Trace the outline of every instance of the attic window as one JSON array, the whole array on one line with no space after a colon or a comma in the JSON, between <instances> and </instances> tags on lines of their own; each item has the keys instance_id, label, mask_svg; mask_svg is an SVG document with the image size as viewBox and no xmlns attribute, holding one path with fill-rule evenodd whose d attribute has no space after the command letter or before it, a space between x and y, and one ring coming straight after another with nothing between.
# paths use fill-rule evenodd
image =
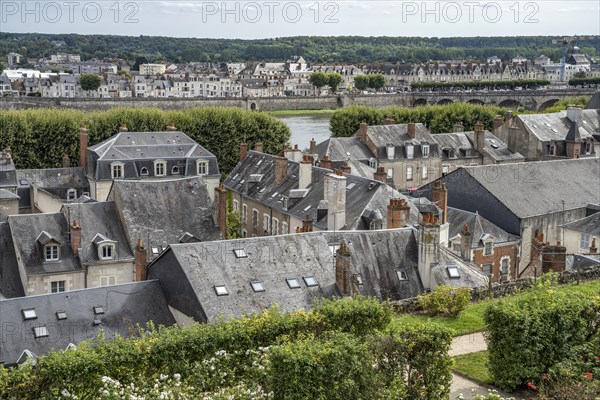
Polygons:
<instances>
[{"instance_id":1,"label":"attic window","mask_svg":"<svg viewBox=\"0 0 600 400\"><path fill-rule=\"evenodd\" d=\"M305 276L307 277L303 277L303 279L307 287L311 287L318 286L318 283L315 277L313 276Z\"/></svg>"},{"instance_id":2,"label":"attic window","mask_svg":"<svg viewBox=\"0 0 600 400\"><path fill-rule=\"evenodd\" d=\"M306 212L307 211L311 208L311 205L310 205L306 207L302 210Z\"/></svg>"},{"instance_id":3,"label":"attic window","mask_svg":"<svg viewBox=\"0 0 600 400\"><path fill-rule=\"evenodd\" d=\"M396 274L399 280L402 281L408 281L408 276L406 272L407 271L401 270L396 270Z\"/></svg>"},{"instance_id":4,"label":"attic window","mask_svg":"<svg viewBox=\"0 0 600 400\"><path fill-rule=\"evenodd\" d=\"M96 306L94 307L93 308L94 314L97 315L104 314L104 311L102 306Z\"/></svg>"},{"instance_id":5,"label":"attic window","mask_svg":"<svg viewBox=\"0 0 600 400\"><path fill-rule=\"evenodd\" d=\"M294 289L302 287L301 286L299 280L296 278L287 278L286 281L290 289Z\"/></svg>"},{"instance_id":6,"label":"attic window","mask_svg":"<svg viewBox=\"0 0 600 400\"><path fill-rule=\"evenodd\" d=\"M49 244L45 246L45 260L48 261L58 261L59 259L59 246L56 244Z\"/></svg>"},{"instance_id":7,"label":"attic window","mask_svg":"<svg viewBox=\"0 0 600 400\"><path fill-rule=\"evenodd\" d=\"M224 296L229 294L227 289L226 286L222 285L218 286L214 286L214 290L215 290L217 296Z\"/></svg>"},{"instance_id":8,"label":"attic window","mask_svg":"<svg viewBox=\"0 0 600 400\"><path fill-rule=\"evenodd\" d=\"M256 281L258 282L251 282L251 285L254 292L264 292L265 290L264 284L265 283L261 282Z\"/></svg>"},{"instance_id":9,"label":"attic window","mask_svg":"<svg viewBox=\"0 0 600 400\"><path fill-rule=\"evenodd\" d=\"M179 167L177 166L173 166L171 172L172 175L178 175L180 172Z\"/></svg>"},{"instance_id":10,"label":"attic window","mask_svg":"<svg viewBox=\"0 0 600 400\"><path fill-rule=\"evenodd\" d=\"M46 326L37 326L33 328L35 338L38 338L45 337L49 336L48 331Z\"/></svg>"},{"instance_id":11,"label":"attic window","mask_svg":"<svg viewBox=\"0 0 600 400\"><path fill-rule=\"evenodd\" d=\"M75 189L68 189L67 194L67 201L71 201L76 200L77 196L77 190Z\"/></svg>"},{"instance_id":12,"label":"attic window","mask_svg":"<svg viewBox=\"0 0 600 400\"><path fill-rule=\"evenodd\" d=\"M114 259L115 255L115 245L113 244L104 244L100 246L99 251L99 258L102 260L107 260Z\"/></svg>"},{"instance_id":13,"label":"attic window","mask_svg":"<svg viewBox=\"0 0 600 400\"><path fill-rule=\"evenodd\" d=\"M63 320L67 319L67 315L65 311L58 311L57 310L56 315L57 320Z\"/></svg>"},{"instance_id":14,"label":"attic window","mask_svg":"<svg viewBox=\"0 0 600 400\"><path fill-rule=\"evenodd\" d=\"M142 167L140 171L140 175L145 176L149 175L149 172L147 168L146 167Z\"/></svg>"},{"instance_id":15,"label":"attic window","mask_svg":"<svg viewBox=\"0 0 600 400\"><path fill-rule=\"evenodd\" d=\"M233 251L237 259L238 258L246 258L247 256L247 254L244 249L234 249Z\"/></svg>"},{"instance_id":16,"label":"attic window","mask_svg":"<svg viewBox=\"0 0 600 400\"><path fill-rule=\"evenodd\" d=\"M22 309L23 318L26 320L36 319L37 317L37 315L34 308L29 308L31 309Z\"/></svg>"},{"instance_id":17,"label":"attic window","mask_svg":"<svg viewBox=\"0 0 600 400\"><path fill-rule=\"evenodd\" d=\"M154 255L158 255L160 252L160 251L159 247L152 247L152 252Z\"/></svg>"},{"instance_id":18,"label":"attic window","mask_svg":"<svg viewBox=\"0 0 600 400\"><path fill-rule=\"evenodd\" d=\"M355 187L356 185L356 183L352 182L354 183L350 183L347 187L347 190L349 190Z\"/></svg>"},{"instance_id":19,"label":"attic window","mask_svg":"<svg viewBox=\"0 0 600 400\"><path fill-rule=\"evenodd\" d=\"M458 279L460 278L460 274L457 266L448 266L447 268L447 272L450 278L453 279Z\"/></svg>"},{"instance_id":20,"label":"attic window","mask_svg":"<svg viewBox=\"0 0 600 400\"><path fill-rule=\"evenodd\" d=\"M209 166L207 161L203 160L198 160L197 163L197 175L207 175L208 173Z\"/></svg>"}]
</instances>

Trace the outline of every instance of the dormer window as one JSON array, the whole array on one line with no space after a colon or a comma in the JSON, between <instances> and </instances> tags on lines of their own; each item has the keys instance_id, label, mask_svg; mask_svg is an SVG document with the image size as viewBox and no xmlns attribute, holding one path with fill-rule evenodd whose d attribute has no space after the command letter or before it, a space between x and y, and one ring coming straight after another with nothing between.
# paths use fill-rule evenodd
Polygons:
<instances>
[{"instance_id":1,"label":"dormer window","mask_svg":"<svg viewBox=\"0 0 600 400\"><path fill-rule=\"evenodd\" d=\"M51 243L53 244L48 244L44 246L44 250L45 258L46 261L58 261L59 259L59 248L58 244Z\"/></svg>"},{"instance_id":2,"label":"dormer window","mask_svg":"<svg viewBox=\"0 0 600 400\"><path fill-rule=\"evenodd\" d=\"M176 175L180 174L180 171L178 166L173 166L171 172L172 175Z\"/></svg>"},{"instance_id":3,"label":"dormer window","mask_svg":"<svg viewBox=\"0 0 600 400\"><path fill-rule=\"evenodd\" d=\"M592 141L590 140L588 140L585 145L585 154L589 154L588 155L592 153Z\"/></svg>"},{"instance_id":4,"label":"dormer window","mask_svg":"<svg viewBox=\"0 0 600 400\"><path fill-rule=\"evenodd\" d=\"M548 145L548 154L551 156L555 156L556 154L556 147L557 147L555 143Z\"/></svg>"},{"instance_id":5,"label":"dormer window","mask_svg":"<svg viewBox=\"0 0 600 400\"><path fill-rule=\"evenodd\" d=\"M452 159L456 158L456 154L454 149L449 149L447 150L448 158Z\"/></svg>"},{"instance_id":6,"label":"dormer window","mask_svg":"<svg viewBox=\"0 0 600 400\"><path fill-rule=\"evenodd\" d=\"M77 199L77 190L72 188L67 190L67 201L73 201Z\"/></svg>"},{"instance_id":7,"label":"dormer window","mask_svg":"<svg viewBox=\"0 0 600 400\"><path fill-rule=\"evenodd\" d=\"M493 251L493 242L491 241L489 241L484 244L484 255L487 256L492 255Z\"/></svg>"},{"instance_id":8,"label":"dormer window","mask_svg":"<svg viewBox=\"0 0 600 400\"><path fill-rule=\"evenodd\" d=\"M414 145L411 143L405 143L406 154L406 158L408 159L412 159L414 156Z\"/></svg>"},{"instance_id":9,"label":"dormer window","mask_svg":"<svg viewBox=\"0 0 600 400\"><path fill-rule=\"evenodd\" d=\"M204 160L201 160L197 161L197 174L200 175L207 175L208 173L208 162Z\"/></svg>"},{"instance_id":10,"label":"dormer window","mask_svg":"<svg viewBox=\"0 0 600 400\"><path fill-rule=\"evenodd\" d=\"M165 176L166 174L166 162L162 160L158 160L154 161L154 175L157 176Z\"/></svg>"},{"instance_id":11,"label":"dormer window","mask_svg":"<svg viewBox=\"0 0 600 400\"><path fill-rule=\"evenodd\" d=\"M114 245L110 244L105 244L107 245L102 245L100 248L100 259L103 260L114 259L115 249Z\"/></svg>"},{"instance_id":12,"label":"dormer window","mask_svg":"<svg viewBox=\"0 0 600 400\"><path fill-rule=\"evenodd\" d=\"M142 167L140 171L140 175L144 176L148 176L149 174L148 168L144 167Z\"/></svg>"},{"instance_id":13,"label":"dormer window","mask_svg":"<svg viewBox=\"0 0 600 400\"><path fill-rule=\"evenodd\" d=\"M429 144L422 144L422 157L425 158L429 157Z\"/></svg>"},{"instance_id":14,"label":"dormer window","mask_svg":"<svg viewBox=\"0 0 600 400\"><path fill-rule=\"evenodd\" d=\"M113 162L115 163L111 163L111 173L112 179L119 179L124 177L124 164L119 162Z\"/></svg>"},{"instance_id":15,"label":"dormer window","mask_svg":"<svg viewBox=\"0 0 600 400\"><path fill-rule=\"evenodd\" d=\"M377 163L377 159L373 158L370 158L369 161L369 166L374 169L377 169L378 165Z\"/></svg>"},{"instance_id":16,"label":"dormer window","mask_svg":"<svg viewBox=\"0 0 600 400\"><path fill-rule=\"evenodd\" d=\"M99 260L110 260L115 258L116 254L116 242L99 233L94 236L92 241L97 247L98 255Z\"/></svg>"}]
</instances>

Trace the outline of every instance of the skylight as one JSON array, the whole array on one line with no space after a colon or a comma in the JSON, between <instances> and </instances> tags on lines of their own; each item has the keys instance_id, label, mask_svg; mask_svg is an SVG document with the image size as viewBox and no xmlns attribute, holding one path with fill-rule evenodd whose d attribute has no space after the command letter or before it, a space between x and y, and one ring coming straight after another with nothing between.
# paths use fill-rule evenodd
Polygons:
<instances>
[{"instance_id":1,"label":"skylight","mask_svg":"<svg viewBox=\"0 0 600 400\"><path fill-rule=\"evenodd\" d=\"M220 286L215 286L214 288L217 295L218 296L224 296L229 294L227 289L226 286L222 285L218 285Z\"/></svg>"},{"instance_id":2,"label":"skylight","mask_svg":"<svg viewBox=\"0 0 600 400\"><path fill-rule=\"evenodd\" d=\"M315 277L313 276L305 276L307 277L303 277L303 279L307 287L311 287L319 285Z\"/></svg>"},{"instance_id":3,"label":"skylight","mask_svg":"<svg viewBox=\"0 0 600 400\"><path fill-rule=\"evenodd\" d=\"M49 336L48 331L46 326L37 326L33 328L35 338L38 338L45 337Z\"/></svg>"},{"instance_id":4,"label":"skylight","mask_svg":"<svg viewBox=\"0 0 600 400\"><path fill-rule=\"evenodd\" d=\"M93 306L94 314L97 315L104 314L104 311L102 306L95 306L94 308Z\"/></svg>"},{"instance_id":5,"label":"skylight","mask_svg":"<svg viewBox=\"0 0 600 400\"><path fill-rule=\"evenodd\" d=\"M296 278L287 278L286 281L290 289L300 288L301 286L299 280Z\"/></svg>"},{"instance_id":6,"label":"skylight","mask_svg":"<svg viewBox=\"0 0 600 400\"><path fill-rule=\"evenodd\" d=\"M400 281L407 281L408 279L408 277L406 271L402 270L396 270L396 272L397 276Z\"/></svg>"},{"instance_id":7,"label":"skylight","mask_svg":"<svg viewBox=\"0 0 600 400\"><path fill-rule=\"evenodd\" d=\"M57 311L56 314L57 320L62 320L67 319L67 315L65 311Z\"/></svg>"},{"instance_id":8,"label":"skylight","mask_svg":"<svg viewBox=\"0 0 600 400\"><path fill-rule=\"evenodd\" d=\"M246 258L247 256L247 252L246 254L245 249L234 249L233 251L237 259L238 258Z\"/></svg>"},{"instance_id":9,"label":"skylight","mask_svg":"<svg viewBox=\"0 0 600 400\"><path fill-rule=\"evenodd\" d=\"M347 190L349 190L355 187L356 185L356 183L352 182L354 183L350 183L347 187Z\"/></svg>"},{"instance_id":10,"label":"skylight","mask_svg":"<svg viewBox=\"0 0 600 400\"><path fill-rule=\"evenodd\" d=\"M22 311L23 317L25 320L36 319L37 317L34 307L29 309L23 309Z\"/></svg>"},{"instance_id":11,"label":"skylight","mask_svg":"<svg viewBox=\"0 0 600 400\"><path fill-rule=\"evenodd\" d=\"M447 269L448 274L451 279L458 279L460 278L460 274L457 266L448 266Z\"/></svg>"},{"instance_id":12,"label":"skylight","mask_svg":"<svg viewBox=\"0 0 600 400\"><path fill-rule=\"evenodd\" d=\"M306 207L302 210L304 211L308 211L311 207L311 205L310 205Z\"/></svg>"},{"instance_id":13,"label":"skylight","mask_svg":"<svg viewBox=\"0 0 600 400\"><path fill-rule=\"evenodd\" d=\"M258 282L251 282L251 285L254 292L264 292L265 290L264 284L265 283L261 282L256 281Z\"/></svg>"}]
</instances>

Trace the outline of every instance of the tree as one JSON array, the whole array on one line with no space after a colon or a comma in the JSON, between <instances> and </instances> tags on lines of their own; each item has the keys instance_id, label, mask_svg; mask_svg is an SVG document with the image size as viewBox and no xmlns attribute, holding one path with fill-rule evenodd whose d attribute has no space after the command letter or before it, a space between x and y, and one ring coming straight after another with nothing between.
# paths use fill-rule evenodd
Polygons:
<instances>
[{"instance_id":1,"label":"tree","mask_svg":"<svg viewBox=\"0 0 600 400\"><path fill-rule=\"evenodd\" d=\"M584 78L586 77L586 73L583 71L579 71L572 76L575 78Z\"/></svg>"},{"instance_id":2,"label":"tree","mask_svg":"<svg viewBox=\"0 0 600 400\"><path fill-rule=\"evenodd\" d=\"M339 86L343 79L341 75L338 73L331 73L327 75L329 75L329 79L328 84L333 92L336 92Z\"/></svg>"},{"instance_id":3,"label":"tree","mask_svg":"<svg viewBox=\"0 0 600 400\"><path fill-rule=\"evenodd\" d=\"M368 76L369 78L369 86L377 91L385 86L385 76L382 74L374 74Z\"/></svg>"},{"instance_id":4,"label":"tree","mask_svg":"<svg viewBox=\"0 0 600 400\"><path fill-rule=\"evenodd\" d=\"M88 91L97 91L100 86L102 82L102 80L100 76L93 74L82 74L80 77L80 84L83 90Z\"/></svg>"},{"instance_id":5,"label":"tree","mask_svg":"<svg viewBox=\"0 0 600 400\"><path fill-rule=\"evenodd\" d=\"M321 72L315 72L310 75L309 82L319 89L329 83L329 78L328 74Z\"/></svg>"},{"instance_id":6,"label":"tree","mask_svg":"<svg viewBox=\"0 0 600 400\"><path fill-rule=\"evenodd\" d=\"M354 79L354 86L359 90L366 90L369 86L369 77L366 75L359 75L361 76L356 76Z\"/></svg>"},{"instance_id":7,"label":"tree","mask_svg":"<svg viewBox=\"0 0 600 400\"><path fill-rule=\"evenodd\" d=\"M0 72L2 72L5 68L4 64L1 62L0 63Z\"/></svg>"}]
</instances>

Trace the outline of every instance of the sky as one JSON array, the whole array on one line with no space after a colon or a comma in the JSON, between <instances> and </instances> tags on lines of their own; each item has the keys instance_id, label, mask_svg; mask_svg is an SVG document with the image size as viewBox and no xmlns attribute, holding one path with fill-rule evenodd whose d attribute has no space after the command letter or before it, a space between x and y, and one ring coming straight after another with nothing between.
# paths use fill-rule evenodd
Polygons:
<instances>
[{"instance_id":1,"label":"sky","mask_svg":"<svg viewBox=\"0 0 600 400\"><path fill-rule=\"evenodd\" d=\"M398 36L451 37L455 36L600 35L600 0L571 1L544 0L532 1L428 1L368 0L360 1L348 0L330 1L304 0L208 1L180 0L140 1L117 0L0 0L0 32L26 32L133 35L209 38L238 38L247 39L321 35Z\"/></svg>"}]
</instances>

